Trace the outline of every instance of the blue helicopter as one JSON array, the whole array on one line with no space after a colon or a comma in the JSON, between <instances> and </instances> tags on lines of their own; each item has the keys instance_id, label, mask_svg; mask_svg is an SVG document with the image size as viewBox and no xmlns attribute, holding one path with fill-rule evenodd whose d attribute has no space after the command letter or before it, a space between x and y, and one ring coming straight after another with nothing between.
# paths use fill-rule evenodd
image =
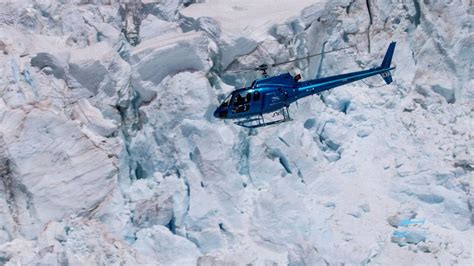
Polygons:
<instances>
[{"instance_id":1,"label":"blue helicopter","mask_svg":"<svg viewBox=\"0 0 474 266\"><path fill-rule=\"evenodd\" d=\"M229 95L225 99L215 111L214 116L220 119L236 119L235 124L248 128L256 128L286 122L291 120L288 108L290 104L302 98L312 95L349 83L379 74L384 80L387 85L393 81L390 71L394 69L391 65L396 43L391 42L382 62L381 66L365 70L321 78L304 81L300 81L301 77L300 75L293 76L287 73L269 77L266 72L268 68L322 54L316 54L280 63L269 65L263 64L255 68L247 69L241 71L254 70L262 71L263 78L254 80L250 87L235 90ZM276 119L268 119L265 121L264 114L272 113L278 116ZM348 47L330 51L331 52L349 48Z\"/></svg>"}]
</instances>

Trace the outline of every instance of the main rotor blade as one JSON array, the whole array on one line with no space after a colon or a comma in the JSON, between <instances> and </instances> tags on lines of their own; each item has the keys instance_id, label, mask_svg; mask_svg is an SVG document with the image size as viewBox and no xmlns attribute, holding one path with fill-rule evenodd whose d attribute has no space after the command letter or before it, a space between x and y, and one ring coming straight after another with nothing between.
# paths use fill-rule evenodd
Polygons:
<instances>
[{"instance_id":1,"label":"main rotor blade","mask_svg":"<svg viewBox=\"0 0 474 266\"><path fill-rule=\"evenodd\" d=\"M266 64L262 64L256 67L247 68L234 70L228 70L224 72L226 72L235 73L249 71L254 70L252 71L257 71L265 69L268 69L269 66Z\"/></svg>"},{"instance_id":2,"label":"main rotor blade","mask_svg":"<svg viewBox=\"0 0 474 266\"><path fill-rule=\"evenodd\" d=\"M253 68L248 68L233 70L225 70L224 72L232 73L236 73L250 71L255 70L255 67L251 67Z\"/></svg>"},{"instance_id":3,"label":"main rotor blade","mask_svg":"<svg viewBox=\"0 0 474 266\"><path fill-rule=\"evenodd\" d=\"M276 66L285 64L293 62L300 60L305 59L312 57L334 52L351 48L356 46L357 45L353 45L351 46L345 47L337 49L332 50L330 51L324 52L308 55L304 57L298 58L291 60L281 62L272 64L271 63L270 67L274 67Z\"/></svg>"},{"instance_id":4,"label":"main rotor blade","mask_svg":"<svg viewBox=\"0 0 474 266\"><path fill-rule=\"evenodd\" d=\"M354 47L356 47L356 45L351 45L353 46L342 47L344 48L335 49L330 51L313 54L312 54L302 57L286 61L276 63L268 65L264 64L261 65L257 67L246 68L242 69L232 70L225 71L225 72L236 73L249 71L253 70L254 71L262 70L263 67L267 68L281 65L293 62L300 60L309 58L321 55L347 49Z\"/></svg>"}]
</instances>

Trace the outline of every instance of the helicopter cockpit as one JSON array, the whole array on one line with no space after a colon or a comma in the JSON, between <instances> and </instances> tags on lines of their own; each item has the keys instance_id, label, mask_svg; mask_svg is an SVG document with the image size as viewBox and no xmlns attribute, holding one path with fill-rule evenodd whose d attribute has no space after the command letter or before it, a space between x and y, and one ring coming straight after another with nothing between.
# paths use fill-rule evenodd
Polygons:
<instances>
[{"instance_id":1,"label":"helicopter cockpit","mask_svg":"<svg viewBox=\"0 0 474 266\"><path fill-rule=\"evenodd\" d=\"M253 90L250 88L247 89L235 91L228 95L225 99L220 105L214 113L214 116L220 118L225 118L229 115L234 114L244 113L249 111L255 108L251 107L262 99L261 94L258 90ZM259 104L254 106L260 106Z\"/></svg>"},{"instance_id":2,"label":"helicopter cockpit","mask_svg":"<svg viewBox=\"0 0 474 266\"><path fill-rule=\"evenodd\" d=\"M233 104L232 111L233 113L237 113L244 112L248 111L250 109L250 105L251 95L248 91L241 91L243 92L239 92L235 93L235 97L234 95L232 106Z\"/></svg>"},{"instance_id":3,"label":"helicopter cockpit","mask_svg":"<svg viewBox=\"0 0 474 266\"><path fill-rule=\"evenodd\" d=\"M257 102L260 101L260 91L246 90L245 91L235 92L234 95L235 95L232 101L233 109L232 107L232 112L235 113L239 113L248 111L253 102Z\"/></svg>"}]
</instances>

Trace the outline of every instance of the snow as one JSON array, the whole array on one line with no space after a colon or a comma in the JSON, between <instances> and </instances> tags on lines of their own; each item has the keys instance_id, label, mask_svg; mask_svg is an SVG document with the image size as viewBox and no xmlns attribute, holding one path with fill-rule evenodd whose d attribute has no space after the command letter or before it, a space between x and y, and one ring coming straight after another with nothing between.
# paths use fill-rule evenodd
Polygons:
<instances>
[{"instance_id":1,"label":"snow","mask_svg":"<svg viewBox=\"0 0 474 266\"><path fill-rule=\"evenodd\" d=\"M219 43L222 50L221 66L225 69L236 57L248 54L257 48L258 44L268 39L268 34L274 25L287 21L299 15L304 8L305 8L323 1L316 1L302 0L289 2L283 0L261 1L253 1L249 0L239 1L212 0L207 2L194 4L185 9L181 13L183 16L197 20L197 27L213 36L215 41Z\"/></svg>"},{"instance_id":2,"label":"snow","mask_svg":"<svg viewBox=\"0 0 474 266\"><path fill-rule=\"evenodd\" d=\"M0 264L12 265L25 264L217 265L224 264L280 265L363 264L472 264L474 155L473 90L470 15L467 1L370 2L371 19L366 1L285 1L281 0L241 1L185 1L181 0L90 3L24 0L0 4L0 198ZM250 131L212 116L217 105L231 90L253 81L257 73L230 73L223 70L276 62L351 45L357 47L270 70L272 75L283 72L300 73L306 80L379 65L389 42L398 41L393 61L396 66L393 83L386 86L378 76L298 101L290 107L292 122Z\"/></svg>"},{"instance_id":3,"label":"snow","mask_svg":"<svg viewBox=\"0 0 474 266\"><path fill-rule=\"evenodd\" d=\"M151 100L148 90L146 88L158 85L167 75L178 73L182 71L208 71L211 66L208 59L206 58L209 49L208 45L208 41L202 33L196 32L188 32L180 35L172 34L158 37L145 41L138 47L132 50L131 61L131 65L134 70L132 73L132 82L142 95L145 101Z\"/></svg>"},{"instance_id":4,"label":"snow","mask_svg":"<svg viewBox=\"0 0 474 266\"><path fill-rule=\"evenodd\" d=\"M196 19L202 17L209 17L214 19L219 25L222 32L234 35L245 36L249 38L253 38L257 37L264 38L270 28L275 25L297 16L304 8L322 1L301 0L292 2L281 0L260 1L244 0L232 0L228 1L224 0L212 0L202 3L198 3L190 6L181 12L185 16L192 17Z\"/></svg>"}]
</instances>

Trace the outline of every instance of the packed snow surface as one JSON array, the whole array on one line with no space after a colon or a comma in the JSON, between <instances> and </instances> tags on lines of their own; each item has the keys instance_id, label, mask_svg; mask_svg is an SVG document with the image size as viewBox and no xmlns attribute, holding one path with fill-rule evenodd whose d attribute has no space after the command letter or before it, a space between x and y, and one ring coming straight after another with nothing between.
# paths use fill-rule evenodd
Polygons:
<instances>
[{"instance_id":1,"label":"packed snow surface","mask_svg":"<svg viewBox=\"0 0 474 266\"><path fill-rule=\"evenodd\" d=\"M271 1L235 0L211 0L203 3L196 3L181 11L183 15L198 19L202 17L209 17L214 19L218 24L221 31L227 34L233 34L241 36L257 34L262 34L267 35L270 28L275 25L298 16L303 9L317 3L325 1L303 0L296 1L276 0Z\"/></svg>"},{"instance_id":2,"label":"packed snow surface","mask_svg":"<svg viewBox=\"0 0 474 266\"><path fill-rule=\"evenodd\" d=\"M474 214L474 129L473 8L469 1L350 1L216 0L68 1L1 1L0 15L0 265L110 265L235 265L418 264L473 264ZM278 67L269 74L300 73L305 80L378 66L390 41L396 41L394 82L386 87L379 76L351 84L300 101L289 108L294 121L256 130L248 130L211 116L217 106L231 90L252 83L259 73L227 71L271 63L354 45L356 47Z\"/></svg>"}]
</instances>

